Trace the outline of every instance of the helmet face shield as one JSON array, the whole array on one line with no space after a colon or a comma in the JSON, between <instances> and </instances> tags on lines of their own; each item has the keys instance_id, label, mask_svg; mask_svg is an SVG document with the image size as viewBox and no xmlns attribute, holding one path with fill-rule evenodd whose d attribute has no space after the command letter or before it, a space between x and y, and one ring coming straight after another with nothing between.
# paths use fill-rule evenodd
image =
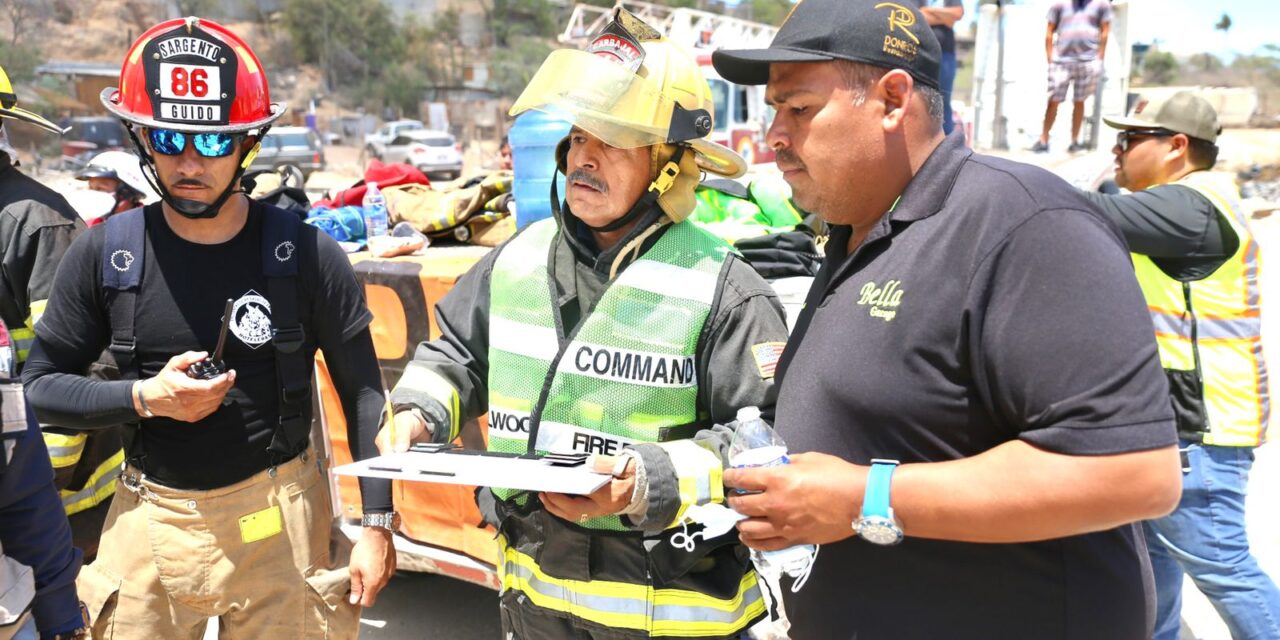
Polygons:
<instances>
[{"instance_id":1,"label":"helmet face shield","mask_svg":"<svg viewBox=\"0 0 1280 640\"><path fill-rule=\"evenodd\" d=\"M745 172L745 162L731 150L710 141L714 109L711 90L694 57L624 10L616 7L613 21L603 29L585 50L553 50L512 106L511 116L534 109L571 123L614 148L629 149L664 144L683 144L693 147L698 168L733 178Z\"/></svg>"},{"instance_id":2,"label":"helmet face shield","mask_svg":"<svg viewBox=\"0 0 1280 640\"><path fill-rule=\"evenodd\" d=\"M539 110L569 121L611 146L625 149L649 146L667 141L669 127L676 102L662 93L661 89L624 66L592 53L574 50L558 50L551 53L509 111L513 116L528 110Z\"/></svg>"}]
</instances>

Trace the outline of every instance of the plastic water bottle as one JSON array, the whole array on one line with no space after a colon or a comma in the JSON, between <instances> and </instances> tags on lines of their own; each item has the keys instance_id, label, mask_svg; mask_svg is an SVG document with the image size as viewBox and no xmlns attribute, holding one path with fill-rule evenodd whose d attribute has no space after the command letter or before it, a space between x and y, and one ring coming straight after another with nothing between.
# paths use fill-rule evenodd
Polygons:
<instances>
[{"instance_id":1,"label":"plastic water bottle","mask_svg":"<svg viewBox=\"0 0 1280 640\"><path fill-rule=\"evenodd\" d=\"M366 235L366 240L379 236L386 235L388 230L388 213L385 199L376 182L369 182L362 203Z\"/></svg>"},{"instance_id":2,"label":"plastic water bottle","mask_svg":"<svg viewBox=\"0 0 1280 640\"><path fill-rule=\"evenodd\" d=\"M756 406L739 408L736 418L737 427L729 449L729 463L734 468L779 466L789 464L787 445L774 429L761 419L761 412ZM774 551L751 550L752 560L761 571L767 573L779 571L797 579L791 589L796 592L803 584L817 553L817 546L810 544L804 544ZM742 490L734 490L740 493L747 493Z\"/></svg>"}]
</instances>

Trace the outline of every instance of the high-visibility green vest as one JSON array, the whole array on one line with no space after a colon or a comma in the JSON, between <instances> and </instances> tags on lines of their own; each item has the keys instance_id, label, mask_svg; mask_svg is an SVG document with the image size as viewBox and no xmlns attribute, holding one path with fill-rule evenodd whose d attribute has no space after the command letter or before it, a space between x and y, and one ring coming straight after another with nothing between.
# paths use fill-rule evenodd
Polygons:
<instances>
[{"instance_id":1,"label":"high-visibility green vest","mask_svg":"<svg viewBox=\"0 0 1280 640\"><path fill-rule=\"evenodd\" d=\"M626 443L658 442L670 458L678 479L681 504L676 523L689 505L724 500L719 458L691 440L705 416L699 415L696 354L729 250L728 245L690 223L675 224L647 251L623 270L576 328L557 328L552 278L547 269L559 229L553 220L536 222L502 248L491 273L488 368L490 450L511 452L539 451L583 451L616 455ZM567 579L533 549L520 549L529 539L509 539L499 535L502 591L517 590L535 606L595 625L636 632L639 637L735 637L766 612L756 572L710 572L681 586L656 587L643 557L621 559L606 579ZM596 531L625 531L617 515L573 524ZM523 495L495 488L498 498L517 499ZM568 333L562 346L558 336Z\"/></svg>"},{"instance_id":2,"label":"high-visibility green vest","mask_svg":"<svg viewBox=\"0 0 1280 640\"><path fill-rule=\"evenodd\" d=\"M559 226L552 220L535 223L505 246L494 265L491 277L488 384L489 394L489 450L526 453L530 435L536 433L535 451L575 451L613 455L634 442L662 442L690 438L698 429L696 357L699 339L715 296L718 279L730 247L689 223L676 224L614 280L565 345L559 342L548 262ZM596 529L626 530L615 515L587 521L583 526ZM497 489L498 498L509 499L514 493ZM711 496L711 487L699 492Z\"/></svg>"},{"instance_id":3,"label":"high-visibility green vest","mask_svg":"<svg viewBox=\"0 0 1280 640\"><path fill-rule=\"evenodd\" d=\"M1257 446L1265 441L1270 409L1266 370L1262 347L1261 327L1259 247L1250 232L1244 210L1231 179L1206 172L1192 172L1178 182L1206 196L1239 238L1239 249L1215 271L1203 279L1189 283L1192 313L1188 313L1183 283L1170 278L1146 256L1133 254L1135 270L1154 324L1161 362L1165 370L1195 371L1198 351L1207 423L1196 432L1179 431L1182 437L1220 446ZM1193 319L1196 335L1193 341Z\"/></svg>"},{"instance_id":4,"label":"high-visibility green vest","mask_svg":"<svg viewBox=\"0 0 1280 640\"><path fill-rule=\"evenodd\" d=\"M697 223L713 234L730 242L736 242L740 239L791 230L802 221L803 217L790 201L791 190L788 184L779 177L761 177L752 181L748 188L748 198L741 198L710 187L700 186L695 192L696 206L689 219Z\"/></svg>"}]
</instances>

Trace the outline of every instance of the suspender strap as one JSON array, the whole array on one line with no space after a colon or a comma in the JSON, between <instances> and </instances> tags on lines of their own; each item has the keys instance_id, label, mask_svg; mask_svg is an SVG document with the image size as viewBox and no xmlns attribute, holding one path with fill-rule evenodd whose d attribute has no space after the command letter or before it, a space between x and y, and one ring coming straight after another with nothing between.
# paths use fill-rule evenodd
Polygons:
<instances>
[{"instance_id":1,"label":"suspender strap","mask_svg":"<svg viewBox=\"0 0 1280 640\"><path fill-rule=\"evenodd\" d=\"M145 251L145 215L142 206L110 217L106 221L106 233L102 256L102 280L108 308L111 336L108 350L123 380L135 380L141 377L140 364L137 359L135 330L136 300L142 282ZM142 469L145 456L138 428L140 420L131 428L126 428L121 436L129 462Z\"/></svg>"},{"instance_id":2,"label":"suspender strap","mask_svg":"<svg viewBox=\"0 0 1280 640\"><path fill-rule=\"evenodd\" d=\"M281 460L289 459L305 449L309 441L310 429L305 417L311 401L310 367L303 348L305 333L301 318L298 273L299 220L296 216L274 207L264 206L262 255L263 271L267 279L268 294L272 307L273 338L279 394L278 421L269 450Z\"/></svg>"},{"instance_id":3,"label":"suspender strap","mask_svg":"<svg viewBox=\"0 0 1280 640\"><path fill-rule=\"evenodd\" d=\"M136 343L134 326L136 314L136 299L143 276L145 245L145 220L143 208L139 207L110 217L106 222L106 234L102 256L102 282L106 292L112 332L108 349L116 363L123 379L137 379L140 375L136 358Z\"/></svg>"}]
</instances>

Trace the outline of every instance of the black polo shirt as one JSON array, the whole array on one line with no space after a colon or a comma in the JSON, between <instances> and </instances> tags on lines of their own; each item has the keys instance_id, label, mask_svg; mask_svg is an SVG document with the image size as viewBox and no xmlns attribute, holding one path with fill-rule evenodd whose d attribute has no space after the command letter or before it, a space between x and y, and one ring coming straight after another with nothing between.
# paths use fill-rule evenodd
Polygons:
<instances>
[{"instance_id":1,"label":"black polo shirt","mask_svg":"<svg viewBox=\"0 0 1280 640\"><path fill-rule=\"evenodd\" d=\"M833 227L826 258L780 364L776 426L793 451L822 451L864 466L873 458L893 458L908 464L971 457L1015 438L1066 455L1096 455L1152 449L1176 443L1167 387L1158 360L1153 330L1121 236L1075 189L1043 169L970 153L956 133L938 147L860 248L846 256L850 228ZM1130 639L1149 637L1154 607L1150 568L1140 530L1132 525L1098 533L1027 544L976 544L908 538L899 546L879 547L855 538L823 547L807 585L797 594L785 593L793 638L926 639Z\"/></svg>"}]
</instances>

